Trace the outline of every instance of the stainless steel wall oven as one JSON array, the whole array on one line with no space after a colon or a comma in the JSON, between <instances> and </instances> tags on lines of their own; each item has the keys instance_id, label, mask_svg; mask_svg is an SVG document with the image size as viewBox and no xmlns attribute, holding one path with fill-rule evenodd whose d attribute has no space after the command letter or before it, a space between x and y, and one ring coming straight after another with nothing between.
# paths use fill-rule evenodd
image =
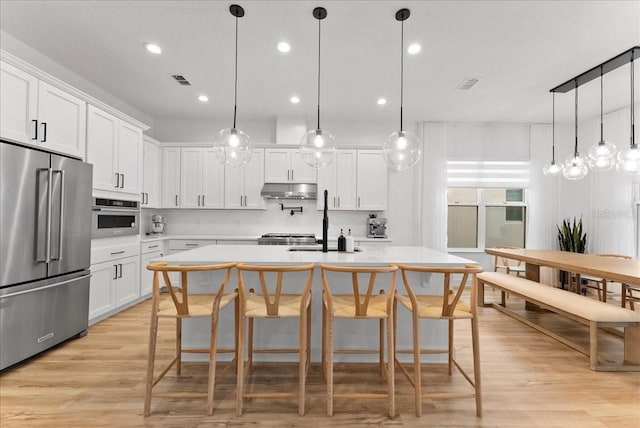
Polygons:
<instances>
[{"instance_id":1,"label":"stainless steel wall oven","mask_svg":"<svg viewBox=\"0 0 640 428\"><path fill-rule=\"evenodd\" d=\"M138 201L109 199L103 198L94 198L92 212L92 238L99 238L114 237L139 234L139 224L140 210Z\"/></svg>"}]
</instances>

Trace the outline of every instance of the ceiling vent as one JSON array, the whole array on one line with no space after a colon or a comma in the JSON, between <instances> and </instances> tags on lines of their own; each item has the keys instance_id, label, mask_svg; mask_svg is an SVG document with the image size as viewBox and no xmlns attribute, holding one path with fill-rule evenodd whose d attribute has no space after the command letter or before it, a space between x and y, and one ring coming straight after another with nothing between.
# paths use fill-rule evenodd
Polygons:
<instances>
[{"instance_id":1,"label":"ceiling vent","mask_svg":"<svg viewBox=\"0 0 640 428\"><path fill-rule=\"evenodd\" d=\"M180 85L187 86L191 85L189 81L183 76L181 75L172 75L172 76Z\"/></svg>"},{"instance_id":2,"label":"ceiling vent","mask_svg":"<svg viewBox=\"0 0 640 428\"><path fill-rule=\"evenodd\" d=\"M477 84L480 80L479 78L465 78L465 80L455 89L461 91L465 91L469 90Z\"/></svg>"}]
</instances>

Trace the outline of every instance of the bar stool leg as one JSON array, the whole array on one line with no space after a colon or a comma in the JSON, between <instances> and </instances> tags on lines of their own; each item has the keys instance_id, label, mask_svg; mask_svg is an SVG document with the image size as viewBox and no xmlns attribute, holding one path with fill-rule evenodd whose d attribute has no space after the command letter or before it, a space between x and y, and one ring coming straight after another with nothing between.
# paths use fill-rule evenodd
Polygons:
<instances>
[{"instance_id":1,"label":"bar stool leg","mask_svg":"<svg viewBox=\"0 0 640 428\"><path fill-rule=\"evenodd\" d=\"M476 315L471 319L472 337L473 354L474 366L474 381L476 405L476 413L478 417L482 417L482 404L481 381L480 358L479 342L478 321Z\"/></svg>"},{"instance_id":2,"label":"bar stool leg","mask_svg":"<svg viewBox=\"0 0 640 428\"><path fill-rule=\"evenodd\" d=\"M388 354L387 373L389 401L389 417L394 418L396 413L395 404L395 367L394 360L395 350L394 345L395 341L394 334L394 330L393 313L390 313L387 319L387 350ZM393 305L391 305L391 311L393 311Z\"/></svg>"},{"instance_id":3,"label":"bar stool leg","mask_svg":"<svg viewBox=\"0 0 640 428\"><path fill-rule=\"evenodd\" d=\"M388 370L385 368L384 354L384 345L385 327L384 320L382 317L379 321L379 365L380 375L384 377L384 372Z\"/></svg>"},{"instance_id":4,"label":"bar stool leg","mask_svg":"<svg viewBox=\"0 0 640 428\"><path fill-rule=\"evenodd\" d=\"M217 344L218 311L216 311L212 318L210 333L209 363L208 380L207 405L207 415L211 416L213 414L214 406L214 394L216 366Z\"/></svg>"},{"instance_id":5,"label":"bar stool leg","mask_svg":"<svg viewBox=\"0 0 640 428\"><path fill-rule=\"evenodd\" d=\"M412 311L413 327L413 341L414 373L414 392L416 416L422 416L422 400L421 377L421 363L420 340L419 318L417 314L417 310Z\"/></svg>"},{"instance_id":6,"label":"bar stool leg","mask_svg":"<svg viewBox=\"0 0 640 428\"><path fill-rule=\"evenodd\" d=\"M305 385L306 377L307 345L307 333L306 329L307 323L306 316L307 318L307 310L301 312L299 323L299 395L299 405L298 403L299 411L299 416L303 416L305 412Z\"/></svg>"},{"instance_id":7,"label":"bar stool leg","mask_svg":"<svg viewBox=\"0 0 640 428\"><path fill-rule=\"evenodd\" d=\"M144 416L150 416L150 411L151 398L152 392L155 360L158 326L158 319L154 311L152 311L150 327L149 341L148 358L145 391Z\"/></svg>"},{"instance_id":8,"label":"bar stool leg","mask_svg":"<svg viewBox=\"0 0 640 428\"><path fill-rule=\"evenodd\" d=\"M327 415L332 417L333 413L333 322L333 318L332 314L327 314L327 354L326 358L327 370L326 376L327 380Z\"/></svg>"},{"instance_id":9,"label":"bar stool leg","mask_svg":"<svg viewBox=\"0 0 640 428\"><path fill-rule=\"evenodd\" d=\"M252 317L248 317L248 348L247 371L248 374L251 370L253 365L253 342L254 324L254 320Z\"/></svg>"},{"instance_id":10,"label":"bar stool leg","mask_svg":"<svg viewBox=\"0 0 640 428\"><path fill-rule=\"evenodd\" d=\"M237 352L238 356L237 369L237 385L236 408L237 416L242 416L243 398L244 374L244 334L245 320L242 314L239 317L238 340Z\"/></svg>"},{"instance_id":11,"label":"bar stool leg","mask_svg":"<svg viewBox=\"0 0 640 428\"><path fill-rule=\"evenodd\" d=\"M452 365L454 345L454 329L453 320L449 320L448 323L448 375L451 376L452 374Z\"/></svg>"},{"instance_id":12,"label":"bar stool leg","mask_svg":"<svg viewBox=\"0 0 640 428\"><path fill-rule=\"evenodd\" d=\"M176 318L176 352L175 357L176 355L176 365L177 375L181 375L181 360L182 348L181 344L182 332L182 318Z\"/></svg>"},{"instance_id":13,"label":"bar stool leg","mask_svg":"<svg viewBox=\"0 0 640 428\"><path fill-rule=\"evenodd\" d=\"M327 381L327 363L326 359L327 355L327 318L324 297L323 295L322 310L322 328L321 359L321 363L322 373L326 383Z\"/></svg>"}]
</instances>

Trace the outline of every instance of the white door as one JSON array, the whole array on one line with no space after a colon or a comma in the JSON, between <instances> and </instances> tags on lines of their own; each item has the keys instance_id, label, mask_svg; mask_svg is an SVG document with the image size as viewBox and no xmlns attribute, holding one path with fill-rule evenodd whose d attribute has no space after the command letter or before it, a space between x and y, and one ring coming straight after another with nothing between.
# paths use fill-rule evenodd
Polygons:
<instances>
[{"instance_id":1,"label":"white door","mask_svg":"<svg viewBox=\"0 0 640 428\"><path fill-rule=\"evenodd\" d=\"M143 198L143 206L153 208L161 208L161 176L160 169L162 165L162 153L161 148L152 143L145 141L143 145L143 184L142 188Z\"/></svg>"},{"instance_id":2,"label":"white door","mask_svg":"<svg viewBox=\"0 0 640 428\"><path fill-rule=\"evenodd\" d=\"M91 271L89 305L89 320L93 319L116 308L116 296L115 281L117 268L113 262L107 262L91 265Z\"/></svg>"},{"instance_id":3,"label":"white door","mask_svg":"<svg viewBox=\"0 0 640 428\"><path fill-rule=\"evenodd\" d=\"M162 169L162 208L177 208L180 206L181 168L181 152L180 148L162 148L162 155L163 160Z\"/></svg>"},{"instance_id":4,"label":"white door","mask_svg":"<svg viewBox=\"0 0 640 428\"><path fill-rule=\"evenodd\" d=\"M339 150L336 159L336 184L337 210L356 210L356 179L357 157L356 150Z\"/></svg>"},{"instance_id":5,"label":"white door","mask_svg":"<svg viewBox=\"0 0 640 428\"><path fill-rule=\"evenodd\" d=\"M120 122L119 128L118 153L117 172L121 174L120 191L134 195L138 198L141 191L141 176L140 172L142 144L142 130L124 122Z\"/></svg>"},{"instance_id":6,"label":"white door","mask_svg":"<svg viewBox=\"0 0 640 428\"><path fill-rule=\"evenodd\" d=\"M181 196L180 207L185 208L198 208L201 206L203 174L202 173L202 159L203 149L197 148L183 148L181 154L181 180L180 178L181 188L180 194Z\"/></svg>"},{"instance_id":7,"label":"white door","mask_svg":"<svg viewBox=\"0 0 640 428\"><path fill-rule=\"evenodd\" d=\"M116 264L118 269L117 278L117 298L118 306L125 304L139 297L140 290L139 285L139 278L140 268L139 257L135 256L116 260Z\"/></svg>"},{"instance_id":8,"label":"white door","mask_svg":"<svg viewBox=\"0 0 640 428\"><path fill-rule=\"evenodd\" d=\"M120 178L115 176L117 166L116 151L119 121L115 117L90 105L88 109L87 132L87 162L93 163L93 188L102 190L111 191L117 190L120 183Z\"/></svg>"},{"instance_id":9,"label":"white door","mask_svg":"<svg viewBox=\"0 0 640 428\"><path fill-rule=\"evenodd\" d=\"M265 182L265 164L264 159L265 153L264 149L254 149L251 159L244 168L244 193L245 197L244 204L244 208L255 209L265 209L265 203L264 199L260 194Z\"/></svg>"},{"instance_id":10,"label":"white door","mask_svg":"<svg viewBox=\"0 0 640 428\"><path fill-rule=\"evenodd\" d=\"M361 210L386 210L387 206L387 169L380 150L358 150L357 159L357 208Z\"/></svg>"},{"instance_id":11,"label":"white door","mask_svg":"<svg viewBox=\"0 0 640 428\"><path fill-rule=\"evenodd\" d=\"M291 159L292 181L298 183L316 183L317 175L317 169L308 165L303 161L300 150L291 150Z\"/></svg>"},{"instance_id":12,"label":"white door","mask_svg":"<svg viewBox=\"0 0 640 428\"><path fill-rule=\"evenodd\" d=\"M40 136L38 127L37 114L38 79L31 75L5 62L0 62L0 103L0 137L28 144L37 144Z\"/></svg>"},{"instance_id":13,"label":"white door","mask_svg":"<svg viewBox=\"0 0 640 428\"><path fill-rule=\"evenodd\" d=\"M225 177L225 167L217 158L213 149L205 149L203 152L203 177L202 206L209 208L224 208L224 193L225 187L224 183Z\"/></svg>"},{"instance_id":14,"label":"white door","mask_svg":"<svg viewBox=\"0 0 640 428\"><path fill-rule=\"evenodd\" d=\"M290 149L281 149L271 148L269 149L265 149L265 182L272 183L285 183L291 181L290 154Z\"/></svg>"},{"instance_id":15,"label":"white door","mask_svg":"<svg viewBox=\"0 0 640 428\"><path fill-rule=\"evenodd\" d=\"M42 147L82 158L85 158L86 134L86 102L41 80L39 84L38 107L38 116L40 128L39 143Z\"/></svg>"}]
</instances>

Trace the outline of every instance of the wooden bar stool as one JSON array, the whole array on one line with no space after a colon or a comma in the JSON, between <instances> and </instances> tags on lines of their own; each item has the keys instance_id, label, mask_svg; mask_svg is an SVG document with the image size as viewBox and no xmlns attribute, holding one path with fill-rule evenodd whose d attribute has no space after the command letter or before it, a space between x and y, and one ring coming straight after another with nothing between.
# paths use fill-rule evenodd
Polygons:
<instances>
[{"instance_id":1,"label":"wooden bar stool","mask_svg":"<svg viewBox=\"0 0 640 428\"><path fill-rule=\"evenodd\" d=\"M322 347L322 368L327 384L327 416L333 416L333 398L360 399L371 399L380 398L388 400L388 413L391 418L395 417L394 338L393 298L395 291L395 281L397 266L391 265L378 267L350 266L338 266L326 264L321 264L321 270L323 286L323 318ZM387 393L334 393L333 360L334 353L355 354L378 354L380 371L387 381ZM379 347L378 351L364 350L336 350L333 343L334 331L334 322L336 318L342 319L361 320L366 319L379 320ZM327 278L327 272L334 272L349 275L353 290L353 294L334 294ZM362 291L358 278L358 274L369 275L367 288ZM387 328L387 362L384 361L384 323L385 319ZM381 287L378 294L374 294L375 281L381 277L387 279Z\"/></svg>"},{"instance_id":2,"label":"wooden bar stool","mask_svg":"<svg viewBox=\"0 0 640 428\"><path fill-rule=\"evenodd\" d=\"M412 377L396 356L396 363L402 372L415 389L415 409L417 417L422 415L422 399L427 397L440 399L457 398L468 398L475 397L477 417L482 415L480 363L477 313L476 274L484 271L479 265L468 265L464 267L453 268L414 266L399 264L402 274L403 282L408 295L395 294L394 307L399 302L411 312L412 318L413 340L413 350L396 350L396 354L403 353L413 354L413 360L414 372ZM438 392L422 393L421 368L421 354L448 353L448 374L452 375L452 366L455 366L474 389L474 393L454 393ZM471 321L474 374L473 381L453 357L453 349L454 321L460 319L467 319ZM444 351L421 349L419 341L419 319L448 320L448 349ZM443 288L441 295L416 295L407 276L407 272L429 273L443 276ZM465 303L461 299L469 277L471 277L470 304ZM456 290L451 286L452 275L461 276L460 282Z\"/></svg>"},{"instance_id":3,"label":"wooden bar stool","mask_svg":"<svg viewBox=\"0 0 640 428\"><path fill-rule=\"evenodd\" d=\"M237 292L225 293L230 277L232 269L237 263L228 263L212 265L180 266L170 266L165 263L151 263L146 268L154 272L153 281L152 304L145 396L144 415L149 416L152 397L177 398L207 398L207 414L212 416L214 404L214 388L216 381L216 354L224 352L236 354L233 360L223 369L218 378L222 376L237 359L236 349L217 349L217 334L219 311L232 302L237 302ZM208 387L206 392L165 392L153 393L153 389L175 363L177 375L181 374L181 361L182 353L209 353ZM154 379L155 357L159 318L174 318L176 322L176 343L175 356L161 372L158 377ZM181 339L182 331L182 320L189 318L210 318L210 347L203 349L182 349ZM211 272L227 270L215 294L195 294L189 292L188 282L189 274L196 272ZM173 272L180 273L182 285L178 288L173 286L168 275ZM161 288L160 277L163 277L166 288ZM237 315L234 327L237 333Z\"/></svg>"},{"instance_id":4,"label":"wooden bar stool","mask_svg":"<svg viewBox=\"0 0 640 428\"><path fill-rule=\"evenodd\" d=\"M242 415L244 398L298 398L298 408L300 417L305 414L305 391L306 379L310 363L310 355L311 289L313 280L314 264L276 266L250 265L241 263L237 265L239 281L239 322L237 348L240 364L237 365L237 412L238 416ZM299 353L299 384L298 391L290 393L262 392L244 392L245 376L248 376L252 366L254 353ZM269 319L290 318L299 317L299 347L295 349L253 349L253 327L255 318ZM253 289L246 290L246 282L249 272L254 272L259 281L261 294L257 294ZM297 273L308 272L305 285L301 284L298 279L285 281L285 274ZM244 338L245 322L248 318L248 360L246 366L244 360ZM283 289L291 290L292 286L296 289L294 294L283 293ZM267 283L267 278L271 280L275 279L275 288Z\"/></svg>"}]
</instances>

